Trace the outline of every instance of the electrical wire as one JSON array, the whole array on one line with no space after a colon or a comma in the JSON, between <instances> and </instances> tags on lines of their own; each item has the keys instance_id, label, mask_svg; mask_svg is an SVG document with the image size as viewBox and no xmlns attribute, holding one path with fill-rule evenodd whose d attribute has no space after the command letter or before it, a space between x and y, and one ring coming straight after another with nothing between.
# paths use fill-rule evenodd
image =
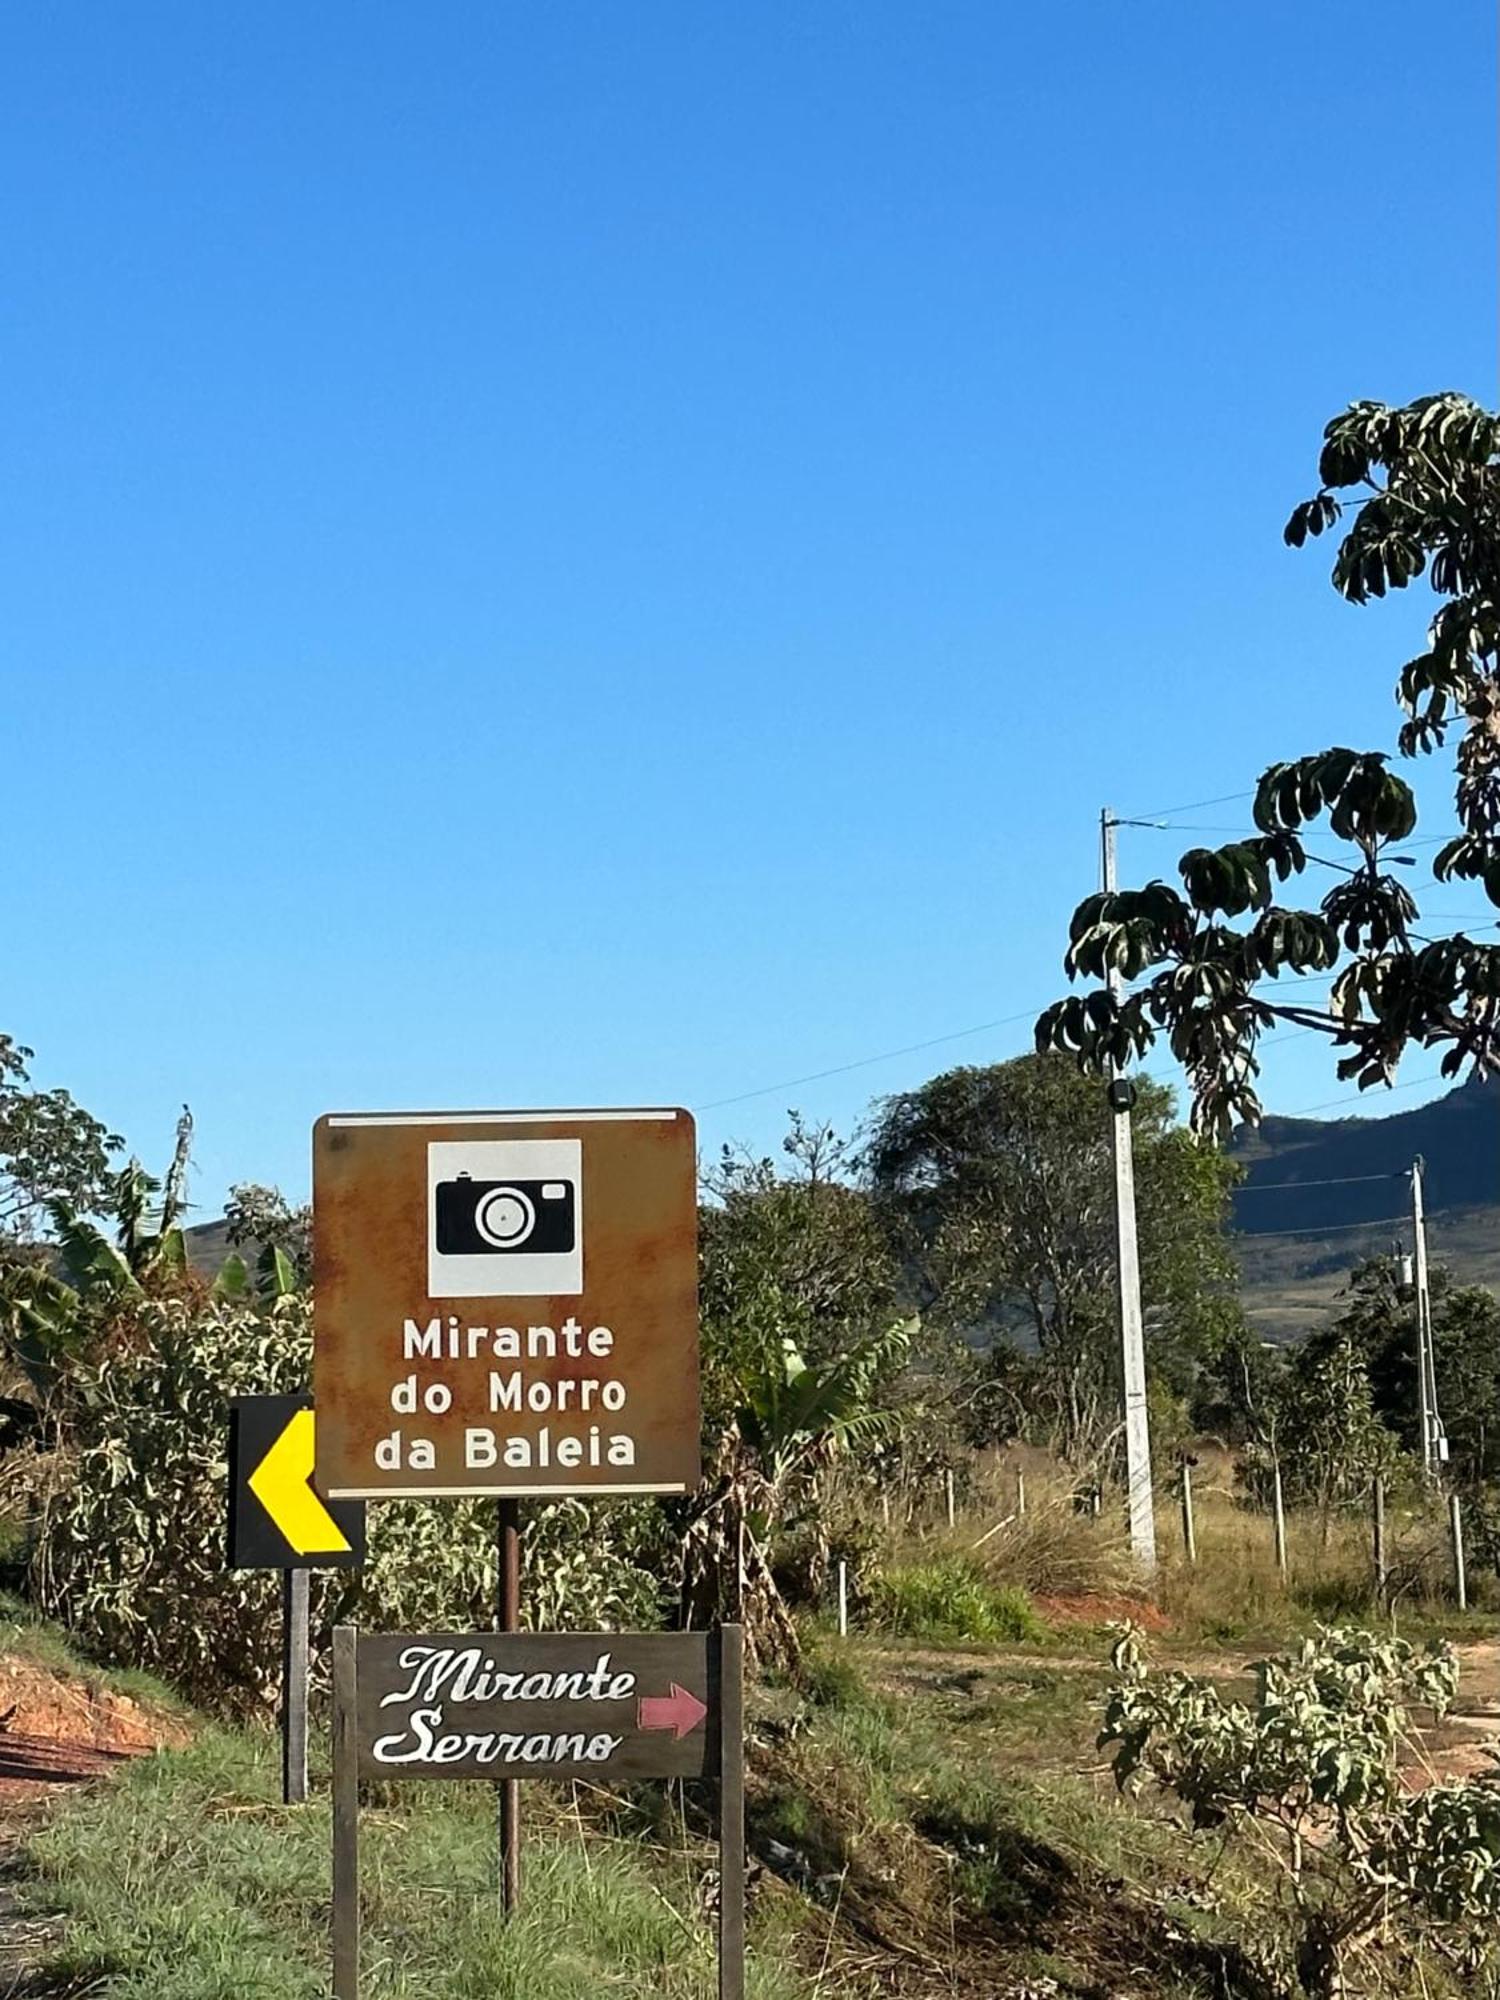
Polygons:
<instances>
[{"instance_id":1,"label":"electrical wire","mask_svg":"<svg viewBox=\"0 0 1500 2000\"><path fill-rule=\"evenodd\" d=\"M1404 1213L1389 1217L1373 1218L1367 1221L1321 1225L1307 1225L1300 1228L1249 1232L1237 1230L1234 1234L1254 1242L1260 1242L1271 1238L1307 1235L1324 1236L1339 1233L1387 1227L1410 1220L1410 1216Z\"/></svg>"},{"instance_id":2,"label":"electrical wire","mask_svg":"<svg viewBox=\"0 0 1500 2000\"><path fill-rule=\"evenodd\" d=\"M1263 837L1263 829L1253 826L1204 823L1178 822L1154 816L1143 816L1138 819L1121 819L1115 823L1147 831L1210 833L1246 838ZM1460 836L1456 831L1422 836L1413 836L1390 844L1402 848L1442 845Z\"/></svg>"},{"instance_id":3,"label":"electrical wire","mask_svg":"<svg viewBox=\"0 0 1500 2000\"><path fill-rule=\"evenodd\" d=\"M991 1020L722 1098L695 1105L700 1112L722 1109L853 1072L980 1034L1036 1019L1043 1007L1039 1004L1006 1017ZM1368 1092L1358 1091L1316 1105L1289 1111L1267 1111L1264 1116L1294 1119L1348 1103L1367 1101ZM1292 1029L1259 1042L1259 1048L1268 1048L1285 1041L1321 1031L1315 1024ZM1255 982L1286 985L1308 981L1331 981L1337 974L1284 975L1279 982ZM1135 1072L1146 1080L1170 1082L1177 1080L1175 1070ZM1419 1078L1387 1087L1393 1092L1443 1080L1439 1078Z\"/></svg>"},{"instance_id":4,"label":"electrical wire","mask_svg":"<svg viewBox=\"0 0 1500 2000\"><path fill-rule=\"evenodd\" d=\"M1233 1191L1235 1196L1271 1191L1369 1183L1401 1177L1406 1170L1397 1169L1389 1173L1354 1176L1335 1177L1297 1181L1287 1181L1238 1186Z\"/></svg>"},{"instance_id":5,"label":"electrical wire","mask_svg":"<svg viewBox=\"0 0 1500 2000\"><path fill-rule=\"evenodd\" d=\"M1010 1016L972 1026L794 1078L698 1105L697 1110L705 1111L723 1108L810 1083L820 1081L981 1033L1035 1019L1042 1009L1039 1005Z\"/></svg>"},{"instance_id":6,"label":"electrical wire","mask_svg":"<svg viewBox=\"0 0 1500 2000\"><path fill-rule=\"evenodd\" d=\"M1318 1112L1348 1103L1369 1101L1369 1091L1357 1091L1337 1098L1291 1111L1279 1112L1268 1112L1265 1116L1286 1119L1306 1117ZM1440 1077L1415 1078L1387 1086L1387 1094L1442 1082L1445 1080Z\"/></svg>"},{"instance_id":7,"label":"electrical wire","mask_svg":"<svg viewBox=\"0 0 1500 2000\"><path fill-rule=\"evenodd\" d=\"M1130 816L1142 820L1165 819L1176 813L1207 808L1219 804L1238 802L1256 796L1253 790L1247 790L1239 793L1191 802Z\"/></svg>"}]
</instances>

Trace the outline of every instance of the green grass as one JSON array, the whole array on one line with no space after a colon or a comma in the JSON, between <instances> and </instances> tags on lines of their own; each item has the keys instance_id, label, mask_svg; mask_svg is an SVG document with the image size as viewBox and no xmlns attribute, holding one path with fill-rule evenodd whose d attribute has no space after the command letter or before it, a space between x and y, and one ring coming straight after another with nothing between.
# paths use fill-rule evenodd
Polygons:
<instances>
[{"instance_id":1,"label":"green grass","mask_svg":"<svg viewBox=\"0 0 1500 2000\"><path fill-rule=\"evenodd\" d=\"M943 1555L930 1561L893 1565L876 1578L872 1593L873 1621L895 1635L935 1640L1033 1642L1046 1637L1046 1628L1024 1588L990 1583L976 1566L958 1555Z\"/></svg>"},{"instance_id":2,"label":"green grass","mask_svg":"<svg viewBox=\"0 0 1500 2000\"><path fill-rule=\"evenodd\" d=\"M972 1574L942 1558L902 1570L913 1637L811 1635L802 1676L752 1694L751 1847L801 1886L799 1895L768 1879L751 1910L750 1973L754 2000L862 2000L878 1986L912 2000L1021 1990L1016 1982L1052 1980L1059 2000L1128 1993L1136 2000L1247 2000L1236 1947L1272 1934L1254 1856L1193 1834L1163 1801L1120 1799L1095 1744L1109 1641L1103 1628L1067 1626L1055 1645L1010 1650L1040 1627L1027 1599L999 1643L973 1638ZM684 1830L675 1793L642 1785L611 1807L596 1795L541 1784L525 1787L524 1909L507 1924L496 1910L493 1791L460 1783L376 1787L363 1814L364 1990L370 2000L646 2000L708 2000L714 1989L713 1937L700 1896L712 1849ZM329 1828L326 1801L292 1810L279 1805L274 1738L203 1728L191 1748L132 1764L112 1784L69 1796L31 1842L23 1897L63 1916L63 1943L43 1974L59 1990L122 2000L295 2000L328 1991ZM0 1641L79 1671L56 1636L0 1605ZM993 1602L1008 1595L989 1586L979 1605L1004 1628ZM944 1643L933 1630L950 1622L965 1635Z\"/></svg>"},{"instance_id":3,"label":"green grass","mask_svg":"<svg viewBox=\"0 0 1500 2000\"><path fill-rule=\"evenodd\" d=\"M56 1626L41 1619L29 1604L9 1592L0 1592L0 1654L27 1662L64 1680L83 1680L173 1715L187 1716L190 1712L184 1702L155 1676L134 1669L102 1668L87 1659Z\"/></svg>"},{"instance_id":4,"label":"green grass","mask_svg":"<svg viewBox=\"0 0 1500 2000\"><path fill-rule=\"evenodd\" d=\"M328 1978L329 1819L326 1803L287 1809L278 1804L274 1740L206 1729L190 1749L141 1761L108 1786L70 1800L29 1844L28 1901L65 1916L65 1945L45 1970L55 1983L120 2000L300 2000L326 1994ZM705 2000L714 1990L713 1936L694 1904L697 1878L708 1852L659 1852L570 1830L555 1806L526 1842L523 1910L505 1923L496 1907L494 1794L488 1786L457 1784L388 1788L389 1803L362 1814L363 1992L419 2000L599 2000L599 1996ZM807 1989L787 1964L786 1939L777 1935L752 1935L750 1990L760 2000L801 2000Z\"/></svg>"},{"instance_id":5,"label":"green grass","mask_svg":"<svg viewBox=\"0 0 1500 2000\"><path fill-rule=\"evenodd\" d=\"M911 1944L963 1981L991 1979L1004 1992L1020 1979L1053 1979L1060 1997L1120 1991L1161 1999L1220 1993L1214 1954L1234 1941L1231 1907L1177 1910L1178 1893L1203 1879L1214 1858L1170 1812L1143 1812L1119 1800L1094 1747L1106 1666L1049 1659L996 1661L974 1645L936 1662L929 1647L867 1640L850 1646L867 1692L846 1704L815 1709L777 1784L757 1802L758 1830L792 1848L816 1886L835 1881L875 1934Z\"/></svg>"}]
</instances>

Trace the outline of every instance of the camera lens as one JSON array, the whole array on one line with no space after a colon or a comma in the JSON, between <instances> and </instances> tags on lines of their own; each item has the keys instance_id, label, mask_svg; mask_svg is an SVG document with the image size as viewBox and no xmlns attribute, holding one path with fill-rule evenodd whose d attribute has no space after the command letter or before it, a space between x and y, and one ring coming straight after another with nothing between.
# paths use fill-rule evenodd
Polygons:
<instances>
[{"instance_id":1,"label":"camera lens","mask_svg":"<svg viewBox=\"0 0 1500 2000\"><path fill-rule=\"evenodd\" d=\"M475 1210L475 1225L480 1235L497 1247L510 1248L525 1240L535 1225L535 1211L529 1198L519 1189L507 1186L493 1189L482 1197Z\"/></svg>"}]
</instances>

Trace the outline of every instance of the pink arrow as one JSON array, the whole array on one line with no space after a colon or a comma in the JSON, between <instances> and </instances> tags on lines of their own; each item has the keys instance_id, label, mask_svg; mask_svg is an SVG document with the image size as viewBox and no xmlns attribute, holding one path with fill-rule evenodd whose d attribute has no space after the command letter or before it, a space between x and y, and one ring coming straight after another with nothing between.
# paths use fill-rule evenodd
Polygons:
<instances>
[{"instance_id":1,"label":"pink arrow","mask_svg":"<svg viewBox=\"0 0 1500 2000\"><path fill-rule=\"evenodd\" d=\"M641 1697L638 1701L638 1728L644 1731L672 1731L677 1741L702 1723L708 1713L707 1706L690 1691L672 1681L669 1694L664 1697Z\"/></svg>"}]
</instances>

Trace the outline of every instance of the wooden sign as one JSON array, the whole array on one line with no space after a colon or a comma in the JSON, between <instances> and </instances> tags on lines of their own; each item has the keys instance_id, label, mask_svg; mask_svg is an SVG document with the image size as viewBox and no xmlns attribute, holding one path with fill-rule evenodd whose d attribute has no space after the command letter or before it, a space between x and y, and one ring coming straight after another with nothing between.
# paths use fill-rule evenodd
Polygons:
<instances>
[{"instance_id":1,"label":"wooden sign","mask_svg":"<svg viewBox=\"0 0 1500 2000\"><path fill-rule=\"evenodd\" d=\"M344 1625L334 1629L333 1798L333 2000L359 2000L358 1802L361 1777L494 1779L583 1777L597 1784L647 1777L713 1777L718 1779L720 1845L719 2000L742 2000L744 1989L744 1832L742 1631L738 1626L687 1634L515 1634L366 1635Z\"/></svg>"},{"instance_id":2,"label":"wooden sign","mask_svg":"<svg viewBox=\"0 0 1500 2000\"><path fill-rule=\"evenodd\" d=\"M644 1778L699 1777L713 1769L717 1745L717 1689L712 1685L707 1633L608 1634L486 1633L475 1635L360 1635L358 1659L359 1774L363 1777L477 1778L584 1777L601 1784Z\"/></svg>"},{"instance_id":3,"label":"wooden sign","mask_svg":"<svg viewBox=\"0 0 1500 2000\"><path fill-rule=\"evenodd\" d=\"M333 1497L684 1492L699 1482L696 1137L687 1111L668 1110L327 1115L314 1128L314 1313L319 1485Z\"/></svg>"}]
</instances>

